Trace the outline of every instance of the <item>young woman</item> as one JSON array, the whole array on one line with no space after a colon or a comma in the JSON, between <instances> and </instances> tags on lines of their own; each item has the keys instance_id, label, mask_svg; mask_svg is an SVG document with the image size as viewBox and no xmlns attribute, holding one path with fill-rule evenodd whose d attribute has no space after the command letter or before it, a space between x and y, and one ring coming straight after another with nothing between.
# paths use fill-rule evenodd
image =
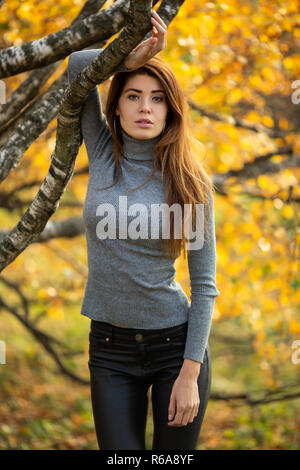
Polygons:
<instances>
[{"instance_id":1,"label":"young woman","mask_svg":"<svg viewBox=\"0 0 300 470\"><path fill-rule=\"evenodd\" d=\"M88 252L88 277L81 313L91 319L89 339L89 361L92 406L98 445L101 450L145 449L145 434L150 386L153 412L154 432L152 449L195 449L206 409L211 385L211 361L208 341L215 299L219 294L216 284L216 248L214 222L213 185L200 160L202 148L191 135L187 107L183 93L171 68L163 61L154 55L165 46L166 38L166 25L154 10L152 11L153 37L138 45L120 66L112 78L104 115L97 86L89 94L81 113L81 130L86 146L89 162L89 183L83 210ZM191 282L191 303L175 278L174 262L183 249L186 257L188 245L188 264ZM72 53L68 59L69 82L100 53L101 48ZM159 217L167 212L170 216L169 233ZM198 231L198 206L204 209L203 224ZM187 243L193 233L199 243ZM200 244L197 235L202 230L203 235Z\"/></svg>"}]
</instances>

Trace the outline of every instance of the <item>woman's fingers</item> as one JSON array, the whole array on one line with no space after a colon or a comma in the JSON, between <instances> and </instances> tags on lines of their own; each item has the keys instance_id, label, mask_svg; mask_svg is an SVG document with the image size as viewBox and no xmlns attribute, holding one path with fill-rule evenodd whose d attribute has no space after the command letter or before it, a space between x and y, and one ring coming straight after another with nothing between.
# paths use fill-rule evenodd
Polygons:
<instances>
[{"instance_id":1,"label":"woman's fingers","mask_svg":"<svg viewBox=\"0 0 300 470\"><path fill-rule=\"evenodd\" d=\"M152 10L151 21L153 25L153 27L155 27L157 31L157 33L155 37L157 37L156 46L159 50L163 49L166 45L166 41L167 27L163 20L161 19L155 10ZM152 34L154 34L154 32L152 29Z\"/></svg>"},{"instance_id":2,"label":"woman's fingers","mask_svg":"<svg viewBox=\"0 0 300 470\"><path fill-rule=\"evenodd\" d=\"M158 14L155 10L152 10L152 14L155 19L157 19L158 23L159 21L161 25L166 29L167 29L167 27L163 20L162 20Z\"/></svg>"},{"instance_id":3,"label":"woman's fingers","mask_svg":"<svg viewBox=\"0 0 300 470\"><path fill-rule=\"evenodd\" d=\"M151 19L152 25L153 23L155 27L156 27L158 31L160 31L164 33L166 33L167 29L167 28L160 23L157 19L152 16Z\"/></svg>"},{"instance_id":4,"label":"woman's fingers","mask_svg":"<svg viewBox=\"0 0 300 470\"><path fill-rule=\"evenodd\" d=\"M138 45L128 56L125 61L125 65L129 68L133 68L134 69L144 64L148 60L154 56L163 49L166 45L166 39L167 27L164 22L154 10L152 10L151 18L152 26L152 36Z\"/></svg>"}]
</instances>

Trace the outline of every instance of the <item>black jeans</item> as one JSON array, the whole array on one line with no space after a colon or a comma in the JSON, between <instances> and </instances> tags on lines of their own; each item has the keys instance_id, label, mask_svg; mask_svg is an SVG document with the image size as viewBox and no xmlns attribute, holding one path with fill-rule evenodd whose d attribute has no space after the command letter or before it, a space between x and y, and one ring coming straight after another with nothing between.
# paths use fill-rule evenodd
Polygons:
<instances>
[{"instance_id":1,"label":"black jeans","mask_svg":"<svg viewBox=\"0 0 300 470\"><path fill-rule=\"evenodd\" d=\"M173 327L153 330L117 327L105 322L91 320L91 329L89 335L89 366L91 382L91 394L93 413L98 445L101 450L145 450L145 435L148 404L148 389L152 385L151 394L154 426L152 450L194 450L196 447L210 392L211 382L211 362L209 344L207 346L198 378L198 386L200 402L198 413L191 424L176 427L168 425L168 410L172 388L182 366L187 330L187 323Z\"/></svg>"}]
</instances>

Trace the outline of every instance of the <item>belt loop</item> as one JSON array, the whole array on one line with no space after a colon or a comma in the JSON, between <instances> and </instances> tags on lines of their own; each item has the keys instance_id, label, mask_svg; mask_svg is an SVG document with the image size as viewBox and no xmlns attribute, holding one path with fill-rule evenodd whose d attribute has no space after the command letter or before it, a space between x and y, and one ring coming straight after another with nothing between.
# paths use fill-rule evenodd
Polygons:
<instances>
[{"instance_id":1,"label":"belt loop","mask_svg":"<svg viewBox=\"0 0 300 470\"><path fill-rule=\"evenodd\" d=\"M110 328L109 335L111 342L112 343L114 344L115 335L114 334L114 329L113 325L109 324L109 330Z\"/></svg>"}]
</instances>

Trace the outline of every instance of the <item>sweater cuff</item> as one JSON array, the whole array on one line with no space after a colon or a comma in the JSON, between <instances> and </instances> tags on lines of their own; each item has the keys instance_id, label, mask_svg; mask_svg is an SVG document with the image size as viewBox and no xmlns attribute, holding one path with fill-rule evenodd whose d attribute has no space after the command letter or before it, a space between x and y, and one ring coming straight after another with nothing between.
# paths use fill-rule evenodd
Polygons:
<instances>
[{"instance_id":1,"label":"sweater cuff","mask_svg":"<svg viewBox=\"0 0 300 470\"><path fill-rule=\"evenodd\" d=\"M203 363L205 352L206 350L210 332L215 302L215 296L203 295L199 295L197 299L192 301L189 312L187 336L183 358L188 358L198 362Z\"/></svg>"}]
</instances>

